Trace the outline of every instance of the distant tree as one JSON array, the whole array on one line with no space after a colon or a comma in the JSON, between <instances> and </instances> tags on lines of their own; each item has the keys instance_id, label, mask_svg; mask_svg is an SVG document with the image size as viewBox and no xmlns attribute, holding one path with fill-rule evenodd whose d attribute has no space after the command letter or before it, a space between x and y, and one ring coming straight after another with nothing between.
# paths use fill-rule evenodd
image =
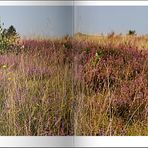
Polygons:
<instances>
[{"instance_id":1,"label":"distant tree","mask_svg":"<svg viewBox=\"0 0 148 148\"><path fill-rule=\"evenodd\" d=\"M8 28L9 29L3 28L1 26L0 30L1 28L1 34L0 34L2 38L18 38L19 36L17 32L16 31L15 27L12 25Z\"/></svg>"},{"instance_id":2,"label":"distant tree","mask_svg":"<svg viewBox=\"0 0 148 148\"><path fill-rule=\"evenodd\" d=\"M9 28L4 30L5 35L8 37L17 36L17 33L15 28L12 24Z\"/></svg>"},{"instance_id":3,"label":"distant tree","mask_svg":"<svg viewBox=\"0 0 148 148\"><path fill-rule=\"evenodd\" d=\"M17 42L20 38L19 34L17 33L15 28L12 24L9 28L4 28L4 24L3 22L2 24L0 20L0 55L1 54L5 53L11 50L12 52L12 50L16 50L17 46Z\"/></svg>"},{"instance_id":4,"label":"distant tree","mask_svg":"<svg viewBox=\"0 0 148 148\"><path fill-rule=\"evenodd\" d=\"M134 30L129 30L128 33L128 35L136 35L136 31Z\"/></svg>"}]
</instances>

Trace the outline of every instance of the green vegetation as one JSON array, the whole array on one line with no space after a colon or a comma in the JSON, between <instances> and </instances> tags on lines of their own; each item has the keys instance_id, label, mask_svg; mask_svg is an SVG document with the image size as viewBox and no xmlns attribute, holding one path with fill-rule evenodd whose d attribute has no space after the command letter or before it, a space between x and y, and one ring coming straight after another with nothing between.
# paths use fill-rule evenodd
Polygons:
<instances>
[{"instance_id":1,"label":"green vegetation","mask_svg":"<svg viewBox=\"0 0 148 148\"><path fill-rule=\"evenodd\" d=\"M11 25L8 29L4 28L0 23L0 54L6 53L8 52L17 50L17 45L16 43L18 42L19 38L18 32L17 34L15 27L14 29L14 26Z\"/></svg>"},{"instance_id":2,"label":"green vegetation","mask_svg":"<svg viewBox=\"0 0 148 148\"><path fill-rule=\"evenodd\" d=\"M134 30L129 30L128 35L136 35L136 31Z\"/></svg>"},{"instance_id":3,"label":"green vegetation","mask_svg":"<svg viewBox=\"0 0 148 148\"><path fill-rule=\"evenodd\" d=\"M79 33L72 37L66 36L63 38L54 40L48 39L41 40L33 39L21 39L12 25L7 30L1 27L0 42L0 113L0 135L10 136L11 135L38 135L42 136L49 135L98 135L102 136L115 135L133 136L142 135L148 135L148 126L147 122L148 116L148 50L147 36L127 36L113 34L105 36L89 36Z\"/></svg>"}]
</instances>

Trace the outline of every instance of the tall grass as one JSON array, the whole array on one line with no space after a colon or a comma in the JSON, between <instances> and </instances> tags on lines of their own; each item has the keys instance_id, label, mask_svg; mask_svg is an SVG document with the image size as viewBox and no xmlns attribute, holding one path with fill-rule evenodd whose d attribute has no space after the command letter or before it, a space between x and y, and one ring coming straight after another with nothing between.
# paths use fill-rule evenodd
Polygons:
<instances>
[{"instance_id":1,"label":"tall grass","mask_svg":"<svg viewBox=\"0 0 148 148\"><path fill-rule=\"evenodd\" d=\"M148 135L148 119L148 54L147 37L125 36L115 36L82 36L66 37L61 39L51 40L41 40L33 39L21 41L21 49L16 52L10 52L0 55L0 135L39 135L43 136L48 135L96 135L100 136L109 135Z\"/></svg>"},{"instance_id":2,"label":"tall grass","mask_svg":"<svg viewBox=\"0 0 148 148\"><path fill-rule=\"evenodd\" d=\"M0 98L0 108L1 112L0 117L0 135L73 135L73 119L71 107L72 101L71 88L72 90L72 79L71 74L72 72L71 65L65 64L63 62L62 51L57 47L62 46L52 42L48 41L34 41L29 40L24 42L24 44L26 51L16 54L18 55L12 53L3 55L0 56L0 71L1 75Z\"/></svg>"},{"instance_id":3,"label":"tall grass","mask_svg":"<svg viewBox=\"0 0 148 148\"><path fill-rule=\"evenodd\" d=\"M148 111L147 113L148 105L148 53L147 47L143 48L143 44L139 45L137 44L145 41L146 37L140 38L140 42L137 40L141 37L132 36L111 36L92 37L87 36L79 37L75 36L75 42L79 42L75 48L81 50L81 53L77 55L79 65L81 65L79 70L76 71L81 71L80 75L81 77L76 81L81 81L82 86L79 88L77 100L77 109L75 121L75 135L98 135L103 136L108 135L148 135Z\"/></svg>"}]
</instances>

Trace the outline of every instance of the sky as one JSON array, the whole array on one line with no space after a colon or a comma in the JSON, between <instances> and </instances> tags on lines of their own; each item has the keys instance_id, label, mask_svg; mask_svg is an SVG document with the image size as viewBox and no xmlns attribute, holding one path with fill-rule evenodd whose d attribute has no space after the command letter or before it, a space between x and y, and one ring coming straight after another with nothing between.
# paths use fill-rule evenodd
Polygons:
<instances>
[{"instance_id":1,"label":"sky","mask_svg":"<svg viewBox=\"0 0 148 148\"><path fill-rule=\"evenodd\" d=\"M7 28L11 25L12 25L16 28L17 32L23 36L31 36L35 35L48 36L62 36L66 34L71 34L72 32L72 18L71 20L72 14L72 7L70 6L0 6L0 14L1 24L4 23L4 27Z\"/></svg>"},{"instance_id":2,"label":"sky","mask_svg":"<svg viewBox=\"0 0 148 148\"><path fill-rule=\"evenodd\" d=\"M136 30L137 34L148 34L148 7L144 6L98 6L81 6L75 8L76 15L75 27L77 32L82 32L90 34L95 34L104 33L104 34L112 32L121 33L125 34L130 30Z\"/></svg>"},{"instance_id":3,"label":"sky","mask_svg":"<svg viewBox=\"0 0 148 148\"><path fill-rule=\"evenodd\" d=\"M73 30L73 17L72 6L0 6L0 20L4 23L4 27L7 28L11 25L14 25L18 33L23 36L41 35L46 36L62 36L68 34L72 34ZM148 7L140 6L136 7L136 6L83 6L77 6L73 9L75 10L74 16L75 18L74 20L75 32L80 32L84 33L91 34L109 33L113 31L117 33L121 33L125 34L130 30L135 30L139 34L148 34Z\"/></svg>"}]
</instances>

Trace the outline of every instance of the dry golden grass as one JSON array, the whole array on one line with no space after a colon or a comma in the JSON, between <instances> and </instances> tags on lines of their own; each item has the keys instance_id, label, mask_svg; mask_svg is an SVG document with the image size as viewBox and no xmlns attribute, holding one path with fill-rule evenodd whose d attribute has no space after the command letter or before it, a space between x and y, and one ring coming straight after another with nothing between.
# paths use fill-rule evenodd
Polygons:
<instances>
[{"instance_id":1,"label":"dry golden grass","mask_svg":"<svg viewBox=\"0 0 148 148\"><path fill-rule=\"evenodd\" d=\"M147 101L148 97L147 92L147 83L148 79L147 74L148 65L147 61L148 41L148 36L123 36L119 35L109 36L97 36L75 35L73 38L69 37L53 40L38 39L28 40L22 40L20 44L23 44L23 51L17 53L9 53L0 55L0 113L0 135L39 135L43 136L48 135L98 135L102 136L109 135L148 135L148 127L147 120L148 115L146 111L148 106ZM133 72L137 66L139 71L133 75ZM128 111L124 102L124 101L130 106ZM139 105L136 100L139 96ZM111 71L114 75L110 77L110 73ZM131 98L131 93L136 94ZM143 113L141 118L140 110ZM123 59L125 55L125 64ZM97 82L101 82L98 86ZM141 96L143 92L145 96ZM111 79L115 77L118 79Z\"/></svg>"}]
</instances>

